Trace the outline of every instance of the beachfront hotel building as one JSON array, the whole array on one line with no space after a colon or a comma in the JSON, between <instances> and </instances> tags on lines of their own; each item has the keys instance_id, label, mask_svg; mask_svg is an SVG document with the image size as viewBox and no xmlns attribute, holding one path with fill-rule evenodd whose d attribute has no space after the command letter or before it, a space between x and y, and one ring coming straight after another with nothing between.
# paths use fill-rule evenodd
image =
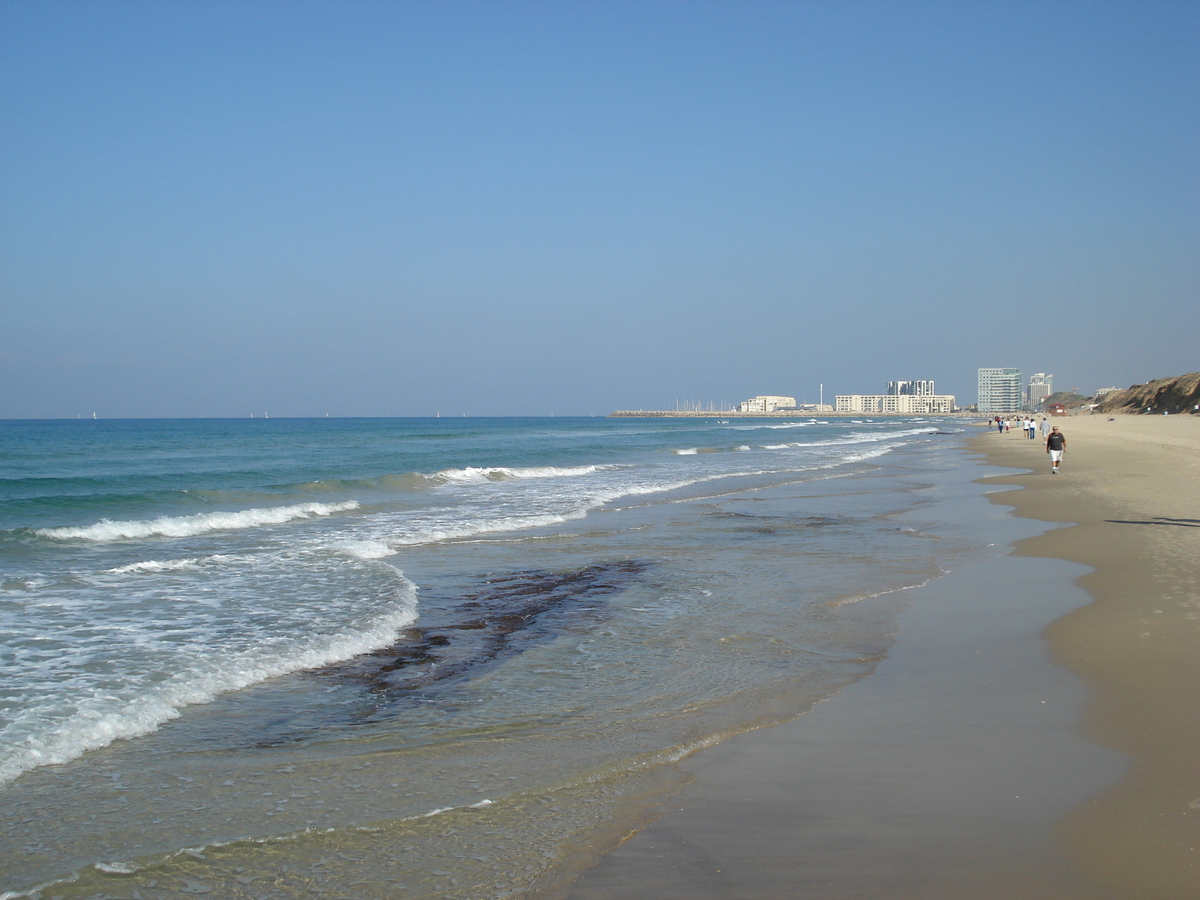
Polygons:
<instances>
[{"instance_id":1,"label":"beachfront hotel building","mask_svg":"<svg viewBox=\"0 0 1200 900\"><path fill-rule=\"evenodd\" d=\"M1016 368L979 368L978 373L978 412L983 413L1002 413L1017 412L1022 409L1023 393L1021 371Z\"/></svg>"},{"instance_id":2,"label":"beachfront hotel building","mask_svg":"<svg viewBox=\"0 0 1200 900\"><path fill-rule=\"evenodd\" d=\"M768 413L780 409L794 409L797 405L794 397L766 395L761 395L739 403L736 408L736 412L749 413Z\"/></svg>"},{"instance_id":3,"label":"beachfront hotel building","mask_svg":"<svg viewBox=\"0 0 1200 900\"><path fill-rule=\"evenodd\" d=\"M955 411L955 396L930 394L926 395L910 394L888 394L879 395L837 395L835 406L837 412L872 414L886 413L916 415L946 414Z\"/></svg>"}]
</instances>

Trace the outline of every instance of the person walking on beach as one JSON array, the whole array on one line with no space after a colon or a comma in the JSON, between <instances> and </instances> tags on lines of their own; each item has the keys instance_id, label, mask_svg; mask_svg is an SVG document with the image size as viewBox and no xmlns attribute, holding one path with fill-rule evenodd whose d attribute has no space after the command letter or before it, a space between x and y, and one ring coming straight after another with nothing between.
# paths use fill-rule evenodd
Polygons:
<instances>
[{"instance_id":1,"label":"person walking on beach","mask_svg":"<svg viewBox=\"0 0 1200 900\"><path fill-rule=\"evenodd\" d=\"M1026 423L1027 435L1030 440L1034 440L1036 437L1036 421L1033 416L1030 416Z\"/></svg>"},{"instance_id":2,"label":"person walking on beach","mask_svg":"<svg viewBox=\"0 0 1200 900\"><path fill-rule=\"evenodd\" d=\"M1052 462L1052 474L1057 474L1059 468L1059 464L1064 453L1066 444L1065 435L1059 431L1058 426L1053 426L1046 438L1045 445Z\"/></svg>"},{"instance_id":3,"label":"person walking on beach","mask_svg":"<svg viewBox=\"0 0 1200 900\"><path fill-rule=\"evenodd\" d=\"M1041 421L1041 431L1044 439L1050 432L1051 427L1046 417L1043 414Z\"/></svg>"}]
</instances>

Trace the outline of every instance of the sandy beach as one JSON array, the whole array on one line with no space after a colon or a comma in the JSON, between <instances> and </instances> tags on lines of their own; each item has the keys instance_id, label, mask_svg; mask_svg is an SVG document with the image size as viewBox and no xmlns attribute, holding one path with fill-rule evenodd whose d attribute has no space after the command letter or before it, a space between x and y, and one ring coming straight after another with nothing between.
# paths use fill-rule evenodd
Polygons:
<instances>
[{"instance_id":1,"label":"sandy beach","mask_svg":"<svg viewBox=\"0 0 1200 900\"><path fill-rule=\"evenodd\" d=\"M1060 420L1068 442L1061 475L1052 477L1040 441L1022 443L1017 434L980 436L973 445L1001 466L1033 466L1033 472L995 480L1027 489L995 498L1014 505L1018 515L1049 521L1079 523L1018 545L1017 554L1074 560L1094 569L1078 581L1096 601L1054 622L1047 632L1055 658L1093 686L1084 721L1086 733L1129 757L1129 772L1118 784L1089 801L1061 824L1060 837L1079 864L1116 897L1179 898L1200 895L1200 769L1195 750L1200 743L1200 418L1192 416L1090 416Z\"/></svg>"},{"instance_id":2,"label":"sandy beach","mask_svg":"<svg viewBox=\"0 0 1200 900\"><path fill-rule=\"evenodd\" d=\"M936 498L969 528L986 529L1013 551L950 573L913 592L896 645L875 672L791 723L740 736L680 764L692 780L659 815L555 896L583 900L610 896L878 898L1180 898L1200 895L1200 768L1194 753L1200 739L1200 456L1200 419L1187 417L1088 417L1057 420L1069 441L1061 472L1053 476L1040 439L980 432L968 444L981 458L973 475L984 482Z\"/></svg>"}]
</instances>

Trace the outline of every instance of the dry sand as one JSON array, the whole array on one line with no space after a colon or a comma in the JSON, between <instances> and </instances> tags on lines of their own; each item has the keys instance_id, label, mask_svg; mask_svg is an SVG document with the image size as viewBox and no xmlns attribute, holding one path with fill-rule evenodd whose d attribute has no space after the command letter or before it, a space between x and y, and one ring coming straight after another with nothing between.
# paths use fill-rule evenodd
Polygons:
<instances>
[{"instance_id":1,"label":"dry sand","mask_svg":"<svg viewBox=\"0 0 1200 900\"><path fill-rule=\"evenodd\" d=\"M896 646L874 673L794 722L735 738L682 764L695 779L661 815L555 896L581 900L616 897L691 898L1010 898L1055 900L1200 898L1200 532L1200 417L1093 417L1058 420L1069 442L1060 474L1053 477L1041 441L983 432L970 442L991 464L1030 471L987 478L993 507L976 494L941 498L971 528L988 527L1017 548L1013 554L952 572L916 592ZM1029 520L1078 524L1050 529Z\"/></svg>"}]
</instances>

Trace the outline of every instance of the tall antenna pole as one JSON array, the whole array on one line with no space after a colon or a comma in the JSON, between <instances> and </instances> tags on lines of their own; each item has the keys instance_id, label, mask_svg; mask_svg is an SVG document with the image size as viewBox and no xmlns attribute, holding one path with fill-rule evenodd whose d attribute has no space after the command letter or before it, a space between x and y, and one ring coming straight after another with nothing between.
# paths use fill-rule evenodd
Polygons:
<instances>
[{"instance_id":1,"label":"tall antenna pole","mask_svg":"<svg viewBox=\"0 0 1200 900\"><path fill-rule=\"evenodd\" d=\"M823 383L821 383L819 390L819 406L823 407Z\"/></svg>"}]
</instances>

